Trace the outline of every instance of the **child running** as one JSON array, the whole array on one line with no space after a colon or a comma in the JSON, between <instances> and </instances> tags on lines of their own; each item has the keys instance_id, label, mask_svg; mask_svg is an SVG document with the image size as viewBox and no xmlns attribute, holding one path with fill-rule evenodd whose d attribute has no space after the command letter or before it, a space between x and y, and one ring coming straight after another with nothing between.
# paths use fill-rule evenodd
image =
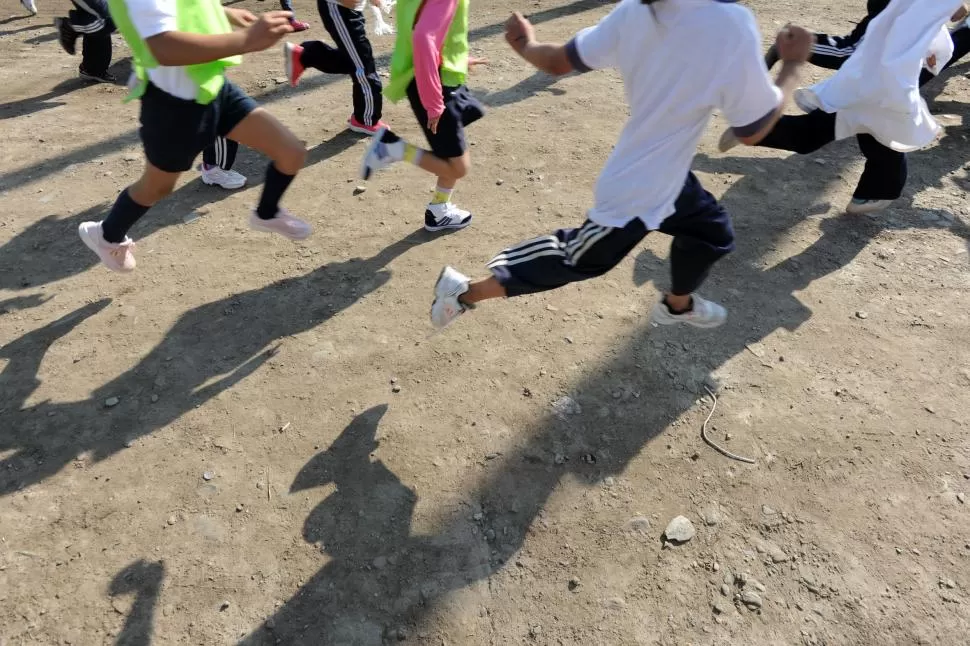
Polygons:
<instances>
[{"instance_id":1,"label":"child running","mask_svg":"<svg viewBox=\"0 0 970 646\"><path fill-rule=\"evenodd\" d=\"M957 43L943 25L958 7L956 2L940 2L936 0L892 0L867 21L850 57L841 63L835 75L796 94L796 100L807 114L783 116L772 131L756 145L803 154L809 154L838 139L854 136L866 160L864 169L851 199L845 210L848 214L871 214L885 209L903 194L908 174L907 153L930 144L940 130L918 91L919 85L926 82L923 74L937 75L950 61ZM719 149L725 153L737 144L734 134L728 129L720 138Z\"/></svg>"},{"instance_id":2,"label":"child running","mask_svg":"<svg viewBox=\"0 0 970 646\"><path fill-rule=\"evenodd\" d=\"M596 26L582 31L565 45L536 42L533 26L517 13L506 22L506 40L524 59L542 71L555 75L615 67L621 74L632 113L596 184L594 205L582 227L560 230L505 249L488 264L492 276L474 281L450 267L444 267L435 287L430 320L440 329L482 300L541 292L602 275L618 264L650 231L658 230L674 237L670 253L672 284L652 310L652 321L661 325L682 324L711 329L725 322L726 309L695 294L716 261L734 249L734 233L728 214L701 185L690 169L695 150L714 109L721 110L742 142L752 145L771 130L795 84L798 66L810 55L811 33L799 28L783 29L776 40L784 64L776 83L772 84L761 55L761 38L752 13L741 5L717 0L624 0Z\"/></svg>"},{"instance_id":3,"label":"child running","mask_svg":"<svg viewBox=\"0 0 970 646\"><path fill-rule=\"evenodd\" d=\"M353 112L347 121L350 131L370 135L387 126L381 121L382 111L382 83L376 67L371 44L367 36L362 4L358 6L357 0L318 0L319 11L323 24L335 43L336 48L322 41L308 41L298 45L284 43L284 63L291 86L295 87L306 68L311 67L329 74L349 75L353 83ZM373 6L380 6L380 0L369 0Z\"/></svg>"},{"instance_id":4,"label":"child running","mask_svg":"<svg viewBox=\"0 0 970 646\"><path fill-rule=\"evenodd\" d=\"M196 156L219 137L226 137L262 152L270 158L261 198L250 219L249 226L257 231L275 233L297 241L310 235L310 226L278 206L282 196L304 163L306 152L300 140L224 76L225 68L241 63L241 54L267 49L292 30L287 12L275 11L256 16L249 11L222 7L219 0L109 0L112 18L132 50L133 66L137 82L129 98L141 98L141 137L147 161L142 177L121 193L104 222L82 222L78 234L110 270L129 271L135 269L134 244L126 233L155 203L171 193L180 174L190 169ZM234 33L231 24L243 29Z\"/></svg>"},{"instance_id":5,"label":"child running","mask_svg":"<svg viewBox=\"0 0 970 646\"><path fill-rule=\"evenodd\" d=\"M395 103L406 97L430 145L430 151L420 149L400 138L389 129L382 128L375 134L363 160L361 174L364 179L396 162L407 161L437 176L437 185L431 202L425 209L425 229L432 231L463 228L471 224L472 214L455 206L450 200L457 182L469 172L471 164L464 128L484 116L484 108L465 86L469 65L468 22L468 0L401 0L396 5L398 34L391 62L390 78L384 95Z\"/></svg>"},{"instance_id":6,"label":"child running","mask_svg":"<svg viewBox=\"0 0 970 646\"><path fill-rule=\"evenodd\" d=\"M882 12L889 4L890 0L867 0L867 15L858 23L851 33L845 36L838 36L821 33L816 33L811 56L808 63L825 69L838 70L857 49L866 33L870 22ZM956 24L950 33L954 51L950 60L944 65L943 69L950 67L970 52L970 26L966 21L968 14L966 6L962 5L951 16L950 21ZM770 70L778 60L776 51L772 47L766 55L766 64ZM929 69L924 69L920 76L920 86L924 85L937 76Z\"/></svg>"}]
</instances>

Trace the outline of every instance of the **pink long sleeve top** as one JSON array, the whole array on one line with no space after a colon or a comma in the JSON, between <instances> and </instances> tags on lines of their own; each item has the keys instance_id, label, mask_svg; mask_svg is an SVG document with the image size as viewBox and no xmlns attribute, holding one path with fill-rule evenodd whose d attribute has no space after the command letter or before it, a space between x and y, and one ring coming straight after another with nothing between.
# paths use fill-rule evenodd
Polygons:
<instances>
[{"instance_id":1,"label":"pink long sleeve top","mask_svg":"<svg viewBox=\"0 0 970 646\"><path fill-rule=\"evenodd\" d=\"M424 0L417 17L413 32L413 57L415 78L420 99L430 119L439 118L444 111L444 104L440 74L442 48L457 8L458 0Z\"/></svg>"}]
</instances>

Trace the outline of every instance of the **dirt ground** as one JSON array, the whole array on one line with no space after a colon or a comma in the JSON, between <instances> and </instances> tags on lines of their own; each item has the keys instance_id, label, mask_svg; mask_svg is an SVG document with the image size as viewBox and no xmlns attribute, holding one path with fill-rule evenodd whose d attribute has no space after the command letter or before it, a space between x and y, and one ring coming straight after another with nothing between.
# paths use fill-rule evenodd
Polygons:
<instances>
[{"instance_id":1,"label":"dirt ground","mask_svg":"<svg viewBox=\"0 0 970 646\"><path fill-rule=\"evenodd\" d=\"M627 114L620 80L609 72L554 79L533 72L504 45L500 24L513 8L530 12L543 38L564 40L610 10L603 0L478 3L472 11L474 50L492 60L470 82L491 112L470 130L474 173L458 187L457 202L477 213L473 227L450 236L430 235L420 228L431 180L412 167L395 168L354 195L363 140L342 130L349 111L350 82L311 73L296 91L284 85L278 49L249 57L231 76L306 140L311 158L284 201L317 228L310 240L296 244L250 232L245 219L258 194L264 159L243 149L237 167L254 181L236 194L204 186L193 173L132 232L139 242L138 271L125 277L107 273L75 236L78 222L99 218L140 169L136 105L122 105L123 88L83 85L48 25L68 3L42 0L38 18L21 18L19 4L6 1L0 19L0 644L469 645L969 644L970 619L970 445L965 410L970 400L967 156L970 83L959 66L925 91L949 127L938 145L912 156L905 198L877 218L841 216L862 165L851 140L806 157L750 149L719 155L714 145L723 121L715 118L702 143L694 168L735 217L739 245L702 291L730 308L729 323L715 331L653 328L646 317L666 278L667 239L657 234L605 278L547 294L486 305L435 337L426 318L434 279L445 262L475 273L505 244L581 222L595 179ZM820 30L848 33L864 2L775 3L751 1L765 34L794 18ZM711 407L705 386L719 391L710 436L756 464L730 461L701 442L700 427ZM678 514L691 520L697 533L688 543L665 549L660 535ZM407 106L391 105L385 117L410 137L420 134ZM325 33L309 2L296 3L318 37ZM385 66L391 38L373 40ZM272 4L246 0L239 5L261 11ZM119 75L127 51L116 39Z\"/></svg>"}]
</instances>

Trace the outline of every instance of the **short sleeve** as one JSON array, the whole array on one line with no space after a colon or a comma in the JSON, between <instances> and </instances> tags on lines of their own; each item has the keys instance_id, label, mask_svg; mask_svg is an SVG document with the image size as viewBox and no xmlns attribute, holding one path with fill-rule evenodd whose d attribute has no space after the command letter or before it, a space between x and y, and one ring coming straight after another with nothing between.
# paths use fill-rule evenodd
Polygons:
<instances>
[{"instance_id":1,"label":"short sleeve","mask_svg":"<svg viewBox=\"0 0 970 646\"><path fill-rule=\"evenodd\" d=\"M627 15L631 0L624 0L595 26L580 31L566 46L567 55L575 71L585 72L595 69L617 68L619 61L619 55L623 31L628 19Z\"/></svg>"},{"instance_id":2,"label":"short sleeve","mask_svg":"<svg viewBox=\"0 0 970 646\"><path fill-rule=\"evenodd\" d=\"M737 135L746 136L759 132L762 124L773 116L783 100L783 94L770 77L761 52L761 37L753 18L748 12L746 23L741 26L741 43L737 49L738 55L730 60L723 76L725 82L721 91L721 103L719 108Z\"/></svg>"},{"instance_id":3,"label":"short sleeve","mask_svg":"<svg viewBox=\"0 0 970 646\"><path fill-rule=\"evenodd\" d=\"M147 39L165 32L177 31L176 6L176 0L126 0L129 16L135 29L141 38Z\"/></svg>"}]
</instances>

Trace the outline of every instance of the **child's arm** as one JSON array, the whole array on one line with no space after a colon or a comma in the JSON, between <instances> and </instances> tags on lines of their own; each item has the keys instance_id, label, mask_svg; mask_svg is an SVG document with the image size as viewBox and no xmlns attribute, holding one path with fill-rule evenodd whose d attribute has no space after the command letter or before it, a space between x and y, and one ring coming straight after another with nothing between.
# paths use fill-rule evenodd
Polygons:
<instances>
[{"instance_id":1,"label":"child's arm","mask_svg":"<svg viewBox=\"0 0 970 646\"><path fill-rule=\"evenodd\" d=\"M436 133L437 123L444 111L444 104L439 70L441 63L440 50L449 29L457 7L457 0L426 0L420 12L413 31L413 54L415 78L421 103L428 114L428 129Z\"/></svg>"},{"instance_id":2,"label":"child's arm","mask_svg":"<svg viewBox=\"0 0 970 646\"><path fill-rule=\"evenodd\" d=\"M185 66L209 62L227 57L266 49L274 45L286 34L293 31L289 21L291 13L282 11L275 11L262 14L246 29L226 34L205 35L174 31L166 31L146 38L146 43L159 64L165 66Z\"/></svg>"}]
</instances>

